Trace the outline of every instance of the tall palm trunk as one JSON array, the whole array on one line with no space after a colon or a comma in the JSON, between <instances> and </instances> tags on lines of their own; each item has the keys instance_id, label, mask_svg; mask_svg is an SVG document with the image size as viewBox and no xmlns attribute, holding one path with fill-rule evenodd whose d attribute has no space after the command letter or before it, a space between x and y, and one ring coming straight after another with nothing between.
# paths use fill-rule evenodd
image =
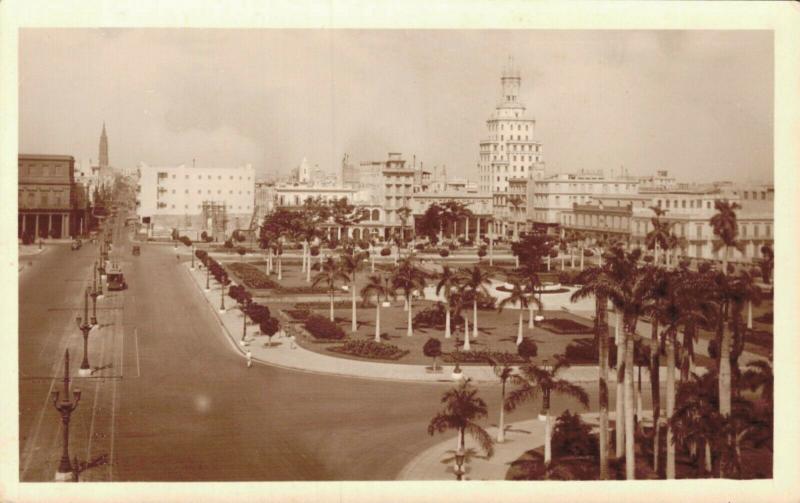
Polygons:
<instances>
[{"instance_id":1,"label":"tall palm trunk","mask_svg":"<svg viewBox=\"0 0 800 503\"><path fill-rule=\"evenodd\" d=\"M534 315L533 302L530 302L528 306L529 313L528 324L528 328L534 328ZM520 305L520 309L522 310L524 306Z\"/></svg>"},{"instance_id":2,"label":"tall palm trunk","mask_svg":"<svg viewBox=\"0 0 800 503\"><path fill-rule=\"evenodd\" d=\"M626 326L625 333L625 381L624 388L625 430L625 450L626 480L635 480L634 425L633 421L634 411L633 367L634 345L634 331Z\"/></svg>"},{"instance_id":3,"label":"tall palm trunk","mask_svg":"<svg viewBox=\"0 0 800 503\"><path fill-rule=\"evenodd\" d=\"M565 268L565 261L563 253L561 255L560 253L561 268L562 272Z\"/></svg>"},{"instance_id":4,"label":"tall palm trunk","mask_svg":"<svg viewBox=\"0 0 800 503\"><path fill-rule=\"evenodd\" d=\"M445 332L445 339L449 339L451 335L451 325L450 306L449 299L446 299L446 303Z\"/></svg>"},{"instance_id":5,"label":"tall palm trunk","mask_svg":"<svg viewBox=\"0 0 800 503\"><path fill-rule=\"evenodd\" d=\"M625 343L620 333L621 329L621 322L619 312L615 310L615 316L616 326L615 331L617 336L616 341L617 360L616 383L616 403L615 416L616 420L615 437L615 456L618 460L623 454L625 435L625 425L624 404L625 362L624 358L625 350Z\"/></svg>"},{"instance_id":6,"label":"tall palm trunk","mask_svg":"<svg viewBox=\"0 0 800 503\"><path fill-rule=\"evenodd\" d=\"M654 264L657 265L659 264L659 246L657 242L654 245Z\"/></svg>"},{"instance_id":7,"label":"tall palm trunk","mask_svg":"<svg viewBox=\"0 0 800 503\"><path fill-rule=\"evenodd\" d=\"M307 282L311 282L311 273L312 263L311 265L312 258L310 250L310 246L311 245L307 246L308 252L307 250L306 276L306 280Z\"/></svg>"},{"instance_id":8,"label":"tall palm trunk","mask_svg":"<svg viewBox=\"0 0 800 503\"><path fill-rule=\"evenodd\" d=\"M523 312L521 309L518 316L518 332L517 334L516 345L522 344L521 343L523 339L523 329L524 317Z\"/></svg>"},{"instance_id":9,"label":"tall palm trunk","mask_svg":"<svg viewBox=\"0 0 800 503\"><path fill-rule=\"evenodd\" d=\"M658 334L659 324L658 320L653 318L652 322L650 364L650 377L653 417L653 426L654 430L653 445L653 468L654 472L658 473L660 465L660 434L661 430L660 425L661 410L660 389L660 371ZM668 412L667 417L671 417Z\"/></svg>"},{"instance_id":10,"label":"tall palm trunk","mask_svg":"<svg viewBox=\"0 0 800 503\"><path fill-rule=\"evenodd\" d=\"M731 409L731 364L730 360L731 348L731 335L729 331L724 330L724 325L721 330L722 334L720 347L719 376L719 412L724 416L730 415Z\"/></svg>"},{"instance_id":11,"label":"tall palm trunk","mask_svg":"<svg viewBox=\"0 0 800 503\"><path fill-rule=\"evenodd\" d=\"M375 342L381 342L380 331L380 306L381 304L379 296L376 299L376 307L375 330Z\"/></svg>"},{"instance_id":12,"label":"tall palm trunk","mask_svg":"<svg viewBox=\"0 0 800 503\"><path fill-rule=\"evenodd\" d=\"M407 296L408 310L408 314L407 321L408 319L407 330L407 336L411 337L413 335L412 320L412 302L410 294Z\"/></svg>"},{"instance_id":13,"label":"tall palm trunk","mask_svg":"<svg viewBox=\"0 0 800 503\"><path fill-rule=\"evenodd\" d=\"M502 379L501 390L500 414L498 428L497 443L503 443L505 439L504 430L504 408L503 404L505 404L505 395L506 379Z\"/></svg>"},{"instance_id":14,"label":"tall palm trunk","mask_svg":"<svg viewBox=\"0 0 800 503\"><path fill-rule=\"evenodd\" d=\"M671 418L674 411L675 397L675 332L672 330L667 334L666 347L667 368L666 401L666 416ZM666 438L666 446L667 450L666 461L666 479L675 479L675 446L673 443L673 435L672 428L667 423Z\"/></svg>"},{"instance_id":15,"label":"tall palm trunk","mask_svg":"<svg viewBox=\"0 0 800 503\"><path fill-rule=\"evenodd\" d=\"M465 318L464 321L464 339L463 350L468 352L471 348L470 344L469 327L469 322L467 318Z\"/></svg>"},{"instance_id":16,"label":"tall palm trunk","mask_svg":"<svg viewBox=\"0 0 800 503\"><path fill-rule=\"evenodd\" d=\"M473 301L473 339L477 339L478 335L478 326L477 303L477 292L475 292L476 297Z\"/></svg>"},{"instance_id":17,"label":"tall palm trunk","mask_svg":"<svg viewBox=\"0 0 800 503\"><path fill-rule=\"evenodd\" d=\"M600 477L602 481L608 479L608 404L609 400L608 393L608 331L606 319L606 309L607 301L604 296L597 296L596 301L596 315L598 342L599 364L599 445L600 467Z\"/></svg>"},{"instance_id":18,"label":"tall palm trunk","mask_svg":"<svg viewBox=\"0 0 800 503\"><path fill-rule=\"evenodd\" d=\"M354 272L350 287L351 289L351 330L353 333L357 333L357 317L356 294L356 282L355 273Z\"/></svg>"},{"instance_id":19,"label":"tall palm trunk","mask_svg":"<svg viewBox=\"0 0 800 503\"><path fill-rule=\"evenodd\" d=\"M551 461L551 452L552 454L551 439L552 436L551 431L551 424L549 411L547 411L545 417L545 442L544 463L546 467L550 465Z\"/></svg>"},{"instance_id":20,"label":"tall palm trunk","mask_svg":"<svg viewBox=\"0 0 800 503\"><path fill-rule=\"evenodd\" d=\"M707 439L705 442L705 469L708 474L710 474L712 470L712 459L710 443Z\"/></svg>"},{"instance_id":21,"label":"tall palm trunk","mask_svg":"<svg viewBox=\"0 0 800 503\"><path fill-rule=\"evenodd\" d=\"M334 290L335 289L331 288L330 293L330 321L333 322L335 321L334 312Z\"/></svg>"},{"instance_id":22,"label":"tall palm trunk","mask_svg":"<svg viewBox=\"0 0 800 503\"><path fill-rule=\"evenodd\" d=\"M282 255L278 255L277 261L278 281L282 280Z\"/></svg>"},{"instance_id":23,"label":"tall palm trunk","mask_svg":"<svg viewBox=\"0 0 800 503\"><path fill-rule=\"evenodd\" d=\"M584 250L582 246L580 249L580 270L583 271L584 269Z\"/></svg>"}]
</instances>

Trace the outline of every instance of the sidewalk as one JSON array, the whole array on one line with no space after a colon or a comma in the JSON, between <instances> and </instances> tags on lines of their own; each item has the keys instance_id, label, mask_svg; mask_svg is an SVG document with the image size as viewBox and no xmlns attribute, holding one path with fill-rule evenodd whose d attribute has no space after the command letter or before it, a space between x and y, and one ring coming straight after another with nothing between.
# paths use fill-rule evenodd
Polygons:
<instances>
[{"instance_id":1,"label":"sidewalk","mask_svg":"<svg viewBox=\"0 0 800 503\"><path fill-rule=\"evenodd\" d=\"M251 351L254 361L294 370L369 379L439 383L451 383L454 365L443 365L441 373L428 373L424 365L418 365L363 361L330 356L304 349L298 345L292 348L288 337L273 336L272 347L266 347L269 338L260 335L258 327L248 322L247 332L248 346L241 345L243 323L241 311L237 308L234 300L226 296L225 301L227 310L223 313L219 313L220 297L220 286L212 278L209 292L204 291L206 274L198 268L192 271L189 263L181 263L193 281L195 285L214 311L226 336L237 351L244 356L247 350ZM567 368L558 374L563 378L575 382L596 382L598 377L598 367L586 365ZM464 376L470 378L477 383L495 383L499 382L490 366L462 366ZM617 375L612 369L609 373L609 382L614 383ZM281 320L284 331L290 325L284 315ZM666 380L666 367L662 367L660 373L661 380ZM643 378L648 378L646 369L643 369ZM297 333L298 338L304 335Z\"/></svg>"},{"instance_id":2,"label":"sidewalk","mask_svg":"<svg viewBox=\"0 0 800 503\"><path fill-rule=\"evenodd\" d=\"M473 439L467 435L465 442L465 449L475 448L478 457L471 458L466 465L465 480L504 480L512 462L529 450L544 446L544 422L533 419L506 424L505 442L494 444L494 455L486 460ZM397 476L397 480L456 480L454 454L456 447L456 436L452 435L446 440L420 453L405 466ZM598 413L586 413L581 415L584 421L594 426L598 426ZM485 429L493 439L497 439L497 426ZM614 424L615 412L609 411L609 423ZM644 411L643 418L647 422L647 414L653 411ZM551 417L551 424L555 424L555 417Z\"/></svg>"}]
</instances>

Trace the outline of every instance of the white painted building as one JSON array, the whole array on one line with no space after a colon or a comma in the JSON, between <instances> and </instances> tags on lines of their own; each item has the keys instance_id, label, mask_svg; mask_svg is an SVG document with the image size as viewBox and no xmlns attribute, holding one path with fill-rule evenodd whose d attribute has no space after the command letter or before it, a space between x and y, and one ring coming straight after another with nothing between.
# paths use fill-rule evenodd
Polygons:
<instances>
[{"instance_id":1,"label":"white painted building","mask_svg":"<svg viewBox=\"0 0 800 503\"><path fill-rule=\"evenodd\" d=\"M214 225L223 227L226 232L232 229L247 228L252 218L254 207L254 199L255 175L253 167L249 164L238 168L217 168L193 167L184 165L163 167L151 166L142 163L138 165L139 177L137 188L137 212L140 218L150 218L155 228L208 228L208 208L213 206L216 214L225 221Z\"/></svg>"},{"instance_id":2,"label":"white painted building","mask_svg":"<svg viewBox=\"0 0 800 503\"><path fill-rule=\"evenodd\" d=\"M554 225L562 222L561 214L572 210L574 204L587 204L596 196L615 196L636 195L639 183L637 179L625 176L606 177L602 171L583 171L577 174L557 174L541 180L534 181L533 198L533 219L535 223Z\"/></svg>"},{"instance_id":3,"label":"white painted building","mask_svg":"<svg viewBox=\"0 0 800 503\"><path fill-rule=\"evenodd\" d=\"M501 81L502 94L495 110L486 122L488 136L480 142L480 160L478 164L479 176L479 190L488 193L500 193L508 191L508 180L515 178L540 179L544 177L544 163L542 145L534 137L536 121L528 114L525 106L519 99L521 79L519 71L510 59L502 74Z\"/></svg>"}]
</instances>

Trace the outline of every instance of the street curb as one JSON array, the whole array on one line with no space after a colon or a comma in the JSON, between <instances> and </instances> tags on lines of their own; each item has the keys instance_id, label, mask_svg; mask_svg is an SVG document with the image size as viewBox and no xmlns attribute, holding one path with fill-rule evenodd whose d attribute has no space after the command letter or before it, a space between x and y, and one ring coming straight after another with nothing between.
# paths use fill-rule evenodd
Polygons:
<instances>
[{"instance_id":1,"label":"street curb","mask_svg":"<svg viewBox=\"0 0 800 503\"><path fill-rule=\"evenodd\" d=\"M452 385L450 381L440 381L400 379L377 377L367 377L359 375L347 374L331 372L325 372L290 366L267 361L256 357L250 357L253 362L272 367L314 375L323 376L331 376L371 381L378 381L398 383L401 382L409 382L417 384ZM227 339L242 357L245 358L246 354L244 350L235 340L225 325L220 316L218 310L213 307L203 295L203 298L214 313L218 323L227 337ZM191 275L190 269L184 266L184 270L189 273L190 279L200 293L204 293L204 291ZM492 383L495 381L472 381L483 383Z\"/></svg>"}]
</instances>

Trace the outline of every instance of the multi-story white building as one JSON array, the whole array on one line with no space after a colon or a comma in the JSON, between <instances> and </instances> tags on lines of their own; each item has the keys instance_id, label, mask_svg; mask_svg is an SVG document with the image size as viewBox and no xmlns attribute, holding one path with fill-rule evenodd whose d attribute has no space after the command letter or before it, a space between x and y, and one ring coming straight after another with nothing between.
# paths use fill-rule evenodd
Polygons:
<instances>
[{"instance_id":1,"label":"multi-story white building","mask_svg":"<svg viewBox=\"0 0 800 503\"><path fill-rule=\"evenodd\" d=\"M448 202L459 202L472 212L473 216L456 222L456 233L468 240L478 241L483 237L492 235L490 224L494 216L493 212L492 197L490 193L478 192L476 185L462 184L451 185L414 194L412 210L414 215L418 217L424 214L431 205L435 204L442 205Z\"/></svg>"},{"instance_id":2,"label":"multi-story white building","mask_svg":"<svg viewBox=\"0 0 800 503\"><path fill-rule=\"evenodd\" d=\"M631 223L631 241L634 246L644 247L645 236L652 230L651 220L654 214L650 206L658 207L667 212L661 219L672 224L672 231L679 239L683 237L680 255L696 259L708 259L721 260L723 250L713 251L713 244L718 238L714 235L710 220L716 212L714 205L716 200L728 200L739 204L743 207L737 211L737 219L739 226L738 240L744 244L744 252L732 251L730 258L734 261L747 261L760 256L761 245L773 243L774 231L772 201L768 199L768 186L762 186L764 199L761 199L762 190L747 190L748 200L741 199L743 189L738 186L727 186L724 190L715 186L694 186L685 184L673 189L642 189L641 193L650 197L650 204L646 207L634 208ZM750 197L755 192L756 196L755 200Z\"/></svg>"},{"instance_id":3,"label":"multi-story white building","mask_svg":"<svg viewBox=\"0 0 800 503\"><path fill-rule=\"evenodd\" d=\"M602 171L583 171L577 174L557 174L541 180L534 181L533 200L533 219L535 224L544 224L552 226L562 223L561 215L572 210L574 204L588 204L594 197L636 195L639 183L637 179L625 176L606 177Z\"/></svg>"},{"instance_id":4,"label":"multi-story white building","mask_svg":"<svg viewBox=\"0 0 800 503\"><path fill-rule=\"evenodd\" d=\"M137 188L137 212L140 218L149 219L155 231L174 228L208 230L227 233L234 229L247 228L252 220L254 201L255 173L251 165L234 168L213 168L180 166L156 167L140 163L138 167L139 177Z\"/></svg>"},{"instance_id":5,"label":"multi-story white building","mask_svg":"<svg viewBox=\"0 0 800 503\"><path fill-rule=\"evenodd\" d=\"M518 178L537 179L544 177L544 163L542 145L534 137L536 121L528 114L525 106L519 99L521 80L519 71L510 58L508 66L503 70L501 78L502 95L495 110L486 122L488 136L480 142L479 188L482 192L493 193L508 192L508 179Z\"/></svg>"}]
</instances>

